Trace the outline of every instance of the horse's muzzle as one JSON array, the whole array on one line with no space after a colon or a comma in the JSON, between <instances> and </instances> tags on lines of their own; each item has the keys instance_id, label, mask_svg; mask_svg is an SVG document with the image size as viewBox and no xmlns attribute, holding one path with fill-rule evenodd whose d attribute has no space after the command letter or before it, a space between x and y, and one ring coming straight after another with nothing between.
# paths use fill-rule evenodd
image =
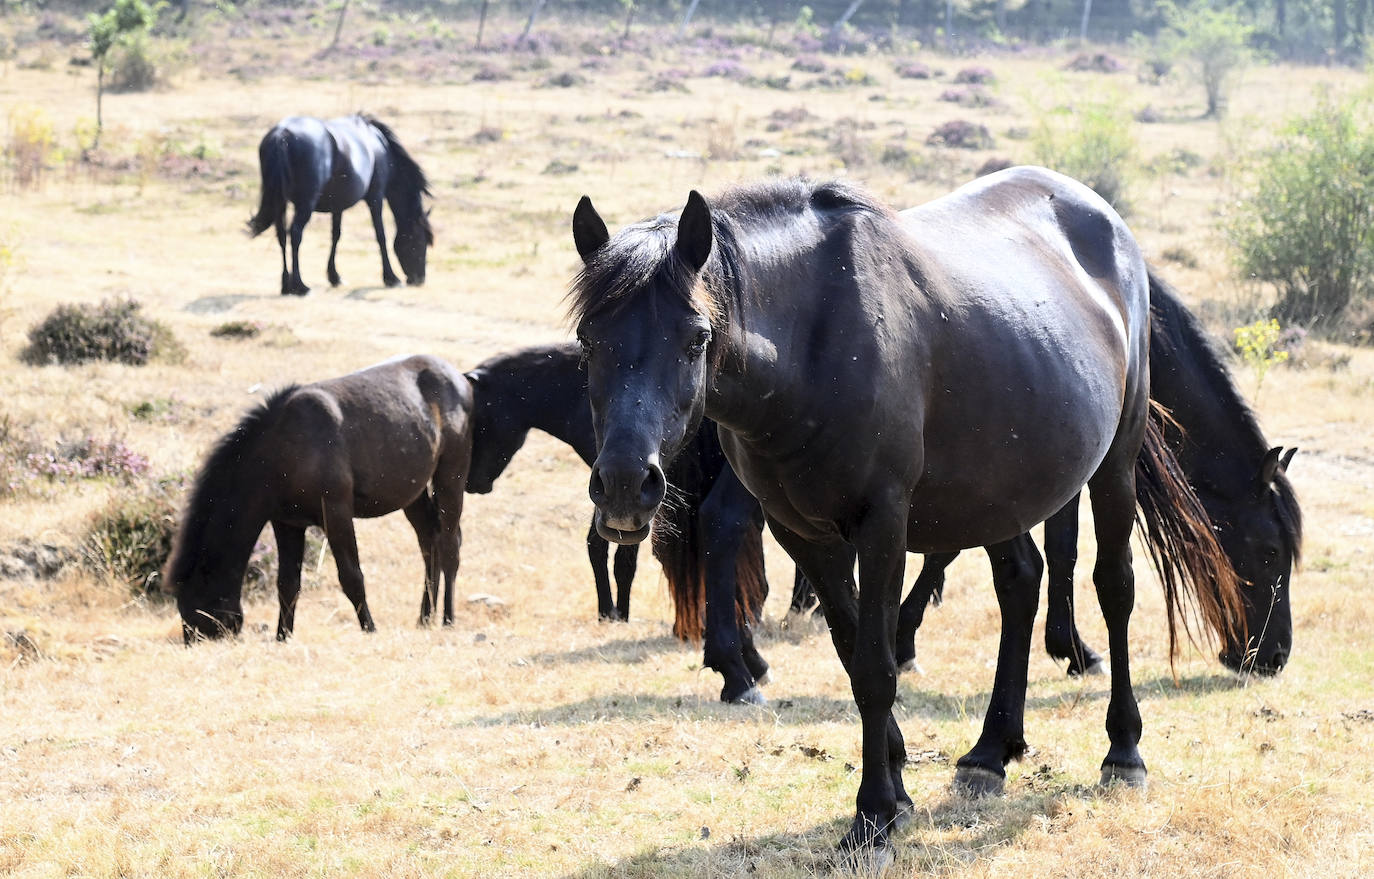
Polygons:
<instances>
[{"instance_id":1,"label":"horse's muzzle","mask_svg":"<svg viewBox=\"0 0 1374 879\"><path fill-rule=\"evenodd\" d=\"M593 465L588 494L598 509L595 520L598 533L605 539L620 544L637 544L648 536L651 522L666 494L666 479L655 457L646 463L639 461L613 460L604 462L599 458Z\"/></svg>"}]
</instances>

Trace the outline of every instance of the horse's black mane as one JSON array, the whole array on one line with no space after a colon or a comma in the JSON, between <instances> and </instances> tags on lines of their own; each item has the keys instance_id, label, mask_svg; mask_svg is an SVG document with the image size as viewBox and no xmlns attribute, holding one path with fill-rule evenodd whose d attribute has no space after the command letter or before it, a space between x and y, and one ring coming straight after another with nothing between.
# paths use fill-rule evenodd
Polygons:
<instances>
[{"instance_id":1,"label":"horse's black mane","mask_svg":"<svg viewBox=\"0 0 1374 879\"><path fill-rule=\"evenodd\" d=\"M205 459L192 489L169 561L168 580L173 583L185 582L197 560L189 550L206 544L205 529L210 527L212 507L217 503L234 503L238 495L246 489L239 466L244 456L281 411L287 399L300 387L292 383L276 391L246 414L234 428L220 440Z\"/></svg>"},{"instance_id":2,"label":"horse's black mane","mask_svg":"<svg viewBox=\"0 0 1374 879\"><path fill-rule=\"evenodd\" d=\"M1269 445L1261 430L1255 413L1240 394L1222 351L1198 320L1181 302L1178 292L1151 271L1151 308L1155 315L1151 328L1154 341L1170 351L1187 351L1202 362L1204 374L1214 378L1208 390L1212 399L1232 416L1232 420L1244 434L1246 443L1253 448L1267 450ZM1293 488L1285 473L1279 472L1275 480L1278 513L1295 559L1300 555L1302 540L1302 522L1301 511Z\"/></svg>"},{"instance_id":3,"label":"horse's black mane","mask_svg":"<svg viewBox=\"0 0 1374 879\"><path fill-rule=\"evenodd\" d=\"M400 187L407 192L415 192L417 204L422 196L432 196L427 177L417 162L407 151L390 127L372 115L365 113L358 113L359 118L377 130L386 142L394 164L395 177L391 185ZM433 234L427 216L423 210L419 210L417 220L422 227L428 243L433 244Z\"/></svg>"},{"instance_id":4,"label":"horse's black mane","mask_svg":"<svg viewBox=\"0 0 1374 879\"><path fill-rule=\"evenodd\" d=\"M815 182L802 178L787 178L736 187L726 191L710 201L714 238L711 257L702 273L707 283L699 288L694 274L675 249L677 216L669 212L624 228L587 260L573 281L568 296L571 320L575 323L607 307L614 308L635 291L649 286L654 292L666 291L685 301L700 305L715 321L731 312L739 294L738 243L741 233L751 227L813 210L827 212L861 211L889 215L892 211L859 187L840 181Z\"/></svg>"}]
</instances>

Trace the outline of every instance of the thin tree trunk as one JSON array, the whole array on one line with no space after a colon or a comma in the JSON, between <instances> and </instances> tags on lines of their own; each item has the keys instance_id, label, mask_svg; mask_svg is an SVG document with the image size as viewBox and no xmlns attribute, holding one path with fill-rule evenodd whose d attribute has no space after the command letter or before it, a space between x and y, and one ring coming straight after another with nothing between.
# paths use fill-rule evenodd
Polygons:
<instances>
[{"instance_id":1,"label":"thin tree trunk","mask_svg":"<svg viewBox=\"0 0 1374 879\"><path fill-rule=\"evenodd\" d=\"M954 0L946 0L945 27L945 34L946 52L952 51L953 21L953 16Z\"/></svg>"},{"instance_id":2,"label":"thin tree trunk","mask_svg":"<svg viewBox=\"0 0 1374 879\"><path fill-rule=\"evenodd\" d=\"M351 0L343 0L337 21L333 39L327 51L331 52L336 49L339 42L347 11Z\"/></svg>"},{"instance_id":3,"label":"thin tree trunk","mask_svg":"<svg viewBox=\"0 0 1374 879\"><path fill-rule=\"evenodd\" d=\"M849 5L841 16L834 23L831 30L832 37L837 38L839 37L844 27L865 0L851 0Z\"/></svg>"},{"instance_id":4,"label":"thin tree trunk","mask_svg":"<svg viewBox=\"0 0 1374 879\"><path fill-rule=\"evenodd\" d=\"M773 39L776 26L779 20L783 2L783 0L774 0L771 9L769 27L766 40L766 46L771 46Z\"/></svg>"},{"instance_id":5,"label":"thin tree trunk","mask_svg":"<svg viewBox=\"0 0 1374 879\"><path fill-rule=\"evenodd\" d=\"M1335 47L1338 53L1346 47L1349 35L1346 0L1334 0L1333 5L1333 34Z\"/></svg>"},{"instance_id":6,"label":"thin tree trunk","mask_svg":"<svg viewBox=\"0 0 1374 879\"><path fill-rule=\"evenodd\" d=\"M1275 20L1277 33L1281 43L1285 40L1286 33L1286 0L1275 0Z\"/></svg>"},{"instance_id":7,"label":"thin tree trunk","mask_svg":"<svg viewBox=\"0 0 1374 879\"><path fill-rule=\"evenodd\" d=\"M699 4L700 0L691 0L689 5L684 14L677 31L677 37L682 38ZM769 40L771 41L771 26Z\"/></svg>"},{"instance_id":8,"label":"thin tree trunk","mask_svg":"<svg viewBox=\"0 0 1374 879\"><path fill-rule=\"evenodd\" d=\"M103 128L103 87L104 59L100 57L97 61L97 69L98 73L97 84L97 129L94 135L91 150L97 149Z\"/></svg>"},{"instance_id":9,"label":"thin tree trunk","mask_svg":"<svg viewBox=\"0 0 1374 879\"><path fill-rule=\"evenodd\" d=\"M628 39L630 35L631 26L637 7L637 3L631 0L627 7L627 13L622 39Z\"/></svg>"},{"instance_id":10,"label":"thin tree trunk","mask_svg":"<svg viewBox=\"0 0 1374 879\"><path fill-rule=\"evenodd\" d=\"M535 0L524 29L516 42L517 46L521 45L528 37L531 32L537 16L548 0Z\"/></svg>"},{"instance_id":11,"label":"thin tree trunk","mask_svg":"<svg viewBox=\"0 0 1374 879\"><path fill-rule=\"evenodd\" d=\"M476 37L475 48L480 50L484 27L490 0L482 0Z\"/></svg>"},{"instance_id":12,"label":"thin tree trunk","mask_svg":"<svg viewBox=\"0 0 1374 879\"><path fill-rule=\"evenodd\" d=\"M1086 42L1089 22L1092 4L1092 0L1084 0L1083 10L1080 27L1079 40L1080 46Z\"/></svg>"}]
</instances>

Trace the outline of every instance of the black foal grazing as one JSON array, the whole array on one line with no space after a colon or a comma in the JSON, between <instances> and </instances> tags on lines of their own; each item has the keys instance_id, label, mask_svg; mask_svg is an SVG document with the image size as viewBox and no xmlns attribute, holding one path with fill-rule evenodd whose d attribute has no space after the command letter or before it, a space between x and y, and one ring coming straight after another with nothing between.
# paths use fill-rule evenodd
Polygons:
<instances>
[{"instance_id":1,"label":"black foal grazing","mask_svg":"<svg viewBox=\"0 0 1374 879\"><path fill-rule=\"evenodd\" d=\"M241 590L247 563L260 532L270 522L279 548L277 640L285 640L293 631L307 526L322 527L335 558L341 587L355 609L363 631L376 630L367 603L352 519L375 517L403 509L415 531L426 570L420 622L427 623L436 604L439 574L444 576L444 625L453 622L453 589L459 563L463 493L471 452L471 392L466 378L448 363L431 356L413 356L386 362L345 376L278 391L249 413L209 454L196 480L165 569L165 581L177 596L186 642L240 632L243 620Z\"/></svg>"},{"instance_id":2,"label":"black foal grazing","mask_svg":"<svg viewBox=\"0 0 1374 879\"><path fill-rule=\"evenodd\" d=\"M1149 284L1140 250L1121 218L1089 188L1048 170L1022 167L992 174L928 204L897 214L848 184L781 181L731 190L710 203L693 191L684 209L626 227L613 237L586 197L573 215L574 240L584 264L569 297L587 367L598 453L589 487L603 535L622 543L643 539L667 489L663 468L706 415L719 423L724 451L743 484L761 503L773 533L815 586L862 719L863 764L853 823L841 846L887 852L890 830L913 808L902 781L905 746L892 712L896 689L895 635L906 553L987 547L1003 619L998 665L983 734L959 764L956 779L963 786L990 789L1004 778L1004 764L1025 751L1023 725L1027 664L1041 566L1027 532L1089 485L1099 555L1094 574L1113 658L1103 781L1144 782L1140 719L1129 676L1128 625L1134 599L1130 538L1139 501L1174 575L1168 599L1180 607L1190 593L1211 624L1224 627L1239 599L1234 574L1148 414Z\"/></svg>"},{"instance_id":3,"label":"black foal grazing","mask_svg":"<svg viewBox=\"0 0 1374 879\"><path fill-rule=\"evenodd\" d=\"M744 488L725 460L714 425L704 422L688 447L669 466L668 477L675 493L654 536L653 551L664 570L676 610L674 634L684 640L704 640L704 664L723 674L722 702L765 702L757 684L764 681L769 668L754 646L752 632L769 589L763 567L760 508ZM474 390L473 451L467 491L488 493L533 428L569 444L590 467L596 448L586 384L577 344L567 343L527 348L494 356L466 374ZM596 584L601 619L628 620L631 584L636 570L637 545L618 544L615 559L617 594L613 603L606 567L609 543L592 524L586 541Z\"/></svg>"}]
</instances>

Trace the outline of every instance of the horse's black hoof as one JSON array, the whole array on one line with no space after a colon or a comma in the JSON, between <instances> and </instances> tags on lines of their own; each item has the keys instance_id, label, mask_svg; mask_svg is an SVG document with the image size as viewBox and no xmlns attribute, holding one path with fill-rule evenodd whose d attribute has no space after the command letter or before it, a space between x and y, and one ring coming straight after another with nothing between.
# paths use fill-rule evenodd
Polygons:
<instances>
[{"instance_id":1,"label":"horse's black hoof","mask_svg":"<svg viewBox=\"0 0 1374 879\"><path fill-rule=\"evenodd\" d=\"M751 687L737 696L729 697L723 691L721 701L733 704L747 704L759 706L765 706L767 703L767 699L757 685Z\"/></svg>"},{"instance_id":2,"label":"horse's black hoof","mask_svg":"<svg viewBox=\"0 0 1374 879\"><path fill-rule=\"evenodd\" d=\"M872 817L861 815L856 817L851 828L838 843L838 866L843 870L859 876L881 876L889 870L895 861L895 854L888 835L890 826L896 821L879 826Z\"/></svg>"},{"instance_id":3,"label":"horse's black hoof","mask_svg":"<svg viewBox=\"0 0 1374 879\"><path fill-rule=\"evenodd\" d=\"M898 665L898 672L901 673L913 672L919 675L925 676L925 672L913 656L912 658L901 661Z\"/></svg>"},{"instance_id":4,"label":"horse's black hoof","mask_svg":"<svg viewBox=\"0 0 1374 879\"><path fill-rule=\"evenodd\" d=\"M999 796L1005 791L1005 776L983 767L982 766L957 766L952 788L956 794L971 798Z\"/></svg>"},{"instance_id":5,"label":"horse's black hoof","mask_svg":"<svg viewBox=\"0 0 1374 879\"><path fill-rule=\"evenodd\" d=\"M383 278L384 285L389 288L401 286L402 282L398 277L392 276Z\"/></svg>"},{"instance_id":6,"label":"horse's black hoof","mask_svg":"<svg viewBox=\"0 0 1374 879\"><path fill-rule=\"evenodd\" d=\"M1069 676L1098 675L1105 673L1105 661L1098 653L1086 648L1080 661L1077 656L1069 658L1067 672Z\"/></svg>"},{"instance_id":7,"label":"horse's black hoof","mask_svg":"<svg viewBox=\"0 0 1374 879\"><path fill-rule=\"evenodd\" d=\"M1105 787L1115 784L1120 784L1131 788L1144 789L1147 785L1147 769L1143 766L1121 766L1109 764L1104 764L1101 770L1100 785Z\"/></svg>"}]
</instances>

